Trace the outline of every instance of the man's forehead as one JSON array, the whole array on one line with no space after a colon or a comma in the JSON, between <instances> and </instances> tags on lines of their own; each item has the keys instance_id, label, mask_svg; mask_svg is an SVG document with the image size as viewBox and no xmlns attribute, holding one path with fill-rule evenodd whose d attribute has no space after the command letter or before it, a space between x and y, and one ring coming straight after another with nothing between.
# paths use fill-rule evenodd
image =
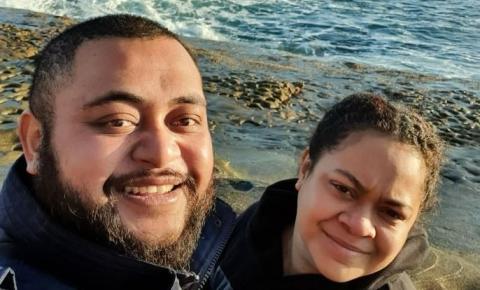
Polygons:
<instances>
[{"instance_id":1,"label":"man's forehead","mask_svg":"<svg viewBox=\"0 0 480 290\"><path fill-rule=\"evenodd\" d=\"M116 64L122 64L127 61L149 58L154 62L161 60L168 62L173 60L177 61L183 61L185 65L192 66L196 66L194 61L183 45L178 41L170 37L160 36L159 37L137 38L131 38L111 37L89 40L86 41L79 46L74 57L74 62L78 62L82 63L89 59L115 60Z\"/></svg>"},{"instance_id":2,"label":"man's forehead","mask_svg":"<svg viewBox=\"0 0 480 290\"><path fill-rule=\"evenodd\" d=\"M59 96L66 95L73 97L80 103L85 104L108 95L113 96L125 95L138 96L145 101L153 101L155 96L168 99L180 97L190 99L204 100L200 74L192 58L181 44L175 39L163 37L151 38L123 38L114 37L86 41L80 46L76 54L70 82L66 84Z\"/></svg>"}]
</instances>

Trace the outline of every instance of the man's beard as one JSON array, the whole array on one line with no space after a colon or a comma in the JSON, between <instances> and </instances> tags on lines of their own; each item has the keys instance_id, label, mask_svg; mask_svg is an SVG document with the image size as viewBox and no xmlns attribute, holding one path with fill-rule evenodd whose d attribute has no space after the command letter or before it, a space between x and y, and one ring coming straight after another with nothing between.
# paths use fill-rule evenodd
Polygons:
<instances>
[{"instance_id":1,"label":"man's beard","mask_svg":"<svg viewBox=\"0 0 480 290\"><path fill-rule=\"evenodd\" d=\"M175 235L170 236L157 243L146 242L135 237L125 226L122 222L116 206L116 195L112 189L120 183L132 178L147 176L153 176L147 171L138 172L125 176L111 177L105 182L104 191L109 201L105 204L94 207L86 205L80 196L89 196L85 190L75 188L65 181L59 170L58 161L45 135L40 147L38 175L34 176L34 186L36 195L42 205L54 220L69 229L78 232L81 236L93 241L113 248L125 255L153 264L179 270L188 270L189 262L197 243L207 215L213 204L213 186L212 181L204 194L196 192L195 180L190 176L185 176L172 171L163 172L163 175L182 177L185 182L181 185L187 200L185 222L183 229L179 236Z\"/></svg>"}]
</instances>

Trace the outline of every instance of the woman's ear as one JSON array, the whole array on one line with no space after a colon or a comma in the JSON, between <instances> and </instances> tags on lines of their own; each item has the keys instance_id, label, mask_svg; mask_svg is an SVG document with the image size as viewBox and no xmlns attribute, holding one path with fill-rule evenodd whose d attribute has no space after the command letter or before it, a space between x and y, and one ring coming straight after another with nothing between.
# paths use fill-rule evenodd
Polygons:
<instances>
[{"instance_id":1,"label":"woman's ear","mask_svg":"<svg viewBox=\"0 0 480 290\"><path fill-rule=\"evenodd\" d=\"M39 150L42 139L42 126L38 120L29 110L25 110L20 117L17 131L23 150L27 165L26 171L34 176L38 173L39 157Z\"/></svg>"},{"instance_id":2,"label":"woman's ear","mask_svg":"<svg viewBox=\"0 0 480 290\"><path fill-rule=\"evenodd\" d=\"M309 150L307 147L302 153L300 157L299 164L300 164L298 172L298 179L295 185L295 189L296 188L298 192L302 186L304 181L307 177L310 169L310 163L311 163L309 154Z\"/></svg>"}]
</instances>

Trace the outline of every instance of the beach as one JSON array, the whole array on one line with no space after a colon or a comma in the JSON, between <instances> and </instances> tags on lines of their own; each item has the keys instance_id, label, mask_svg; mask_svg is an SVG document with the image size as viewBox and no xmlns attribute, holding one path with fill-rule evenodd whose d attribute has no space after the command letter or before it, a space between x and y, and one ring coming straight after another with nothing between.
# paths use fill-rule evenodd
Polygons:
<instances>
[{"instance_id":1,"label":"beach","mask_svg":"<svg viewBox=\"0 0 480 290\"><path fill-rule=\"evenodd\" d=\"M441 135L448 144L447 159L442 175L442 182L439 193L441 200L439 209L427 219L429 236L434 249L422 267L412 274L418 289L480 289L480 153L480 81L474 78L448 77L433 73L408 71L352 61L322 60L310 55L301 55L269 48L195 38L185 38L199 58L208 103L209 123L214 141L216 160L217 194L228 201L239 212L258 199L266 185L281 179L295 177L299 154L308 142L308 137L328 107L347 95L360 92L377 92L385 95L390 99L414 107L437 126ZM0 8L0 176L3 180L11 164L22 152L15 132L18 116L27 106L34 57L47 39L76 20L23 10Z\"/></svg>"}]
</instances>

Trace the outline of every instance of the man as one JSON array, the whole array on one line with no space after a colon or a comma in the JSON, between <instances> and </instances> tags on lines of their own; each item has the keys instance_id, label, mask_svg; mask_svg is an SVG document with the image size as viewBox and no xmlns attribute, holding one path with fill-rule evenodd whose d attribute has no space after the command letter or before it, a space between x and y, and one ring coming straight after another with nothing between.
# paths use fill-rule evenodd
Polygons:
<instances>
[{"instance_id":1,"label":"man","mask_svg":"<svg viewBox=\"0 0 480 290\"><path fill-rule=\"evenodd\" d=\"M172 33L155 22L140 17L125 15L111 15L90 20L69 28L51 41L38 57L29 99L29 109L20 118L18 131L24 154L12 167L0 195L0 266L13 269L19 289L99 289L201 289L208 279L232 229L235 215L227 205L213 197L212 183L213 157L201 77L194 58L186 46Z\"/></svg>"}]
</instances>

